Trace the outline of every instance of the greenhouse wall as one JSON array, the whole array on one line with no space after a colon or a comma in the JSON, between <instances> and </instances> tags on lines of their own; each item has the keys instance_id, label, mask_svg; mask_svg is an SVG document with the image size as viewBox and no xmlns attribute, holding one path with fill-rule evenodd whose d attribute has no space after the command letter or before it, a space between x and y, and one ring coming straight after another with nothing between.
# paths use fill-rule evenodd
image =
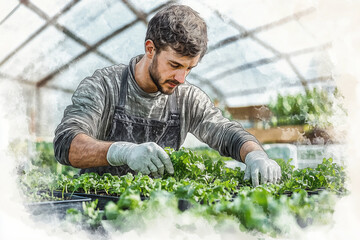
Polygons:
<instances>
[{"instance_id":1,"label":"greenhouse wall","mask_svg":"<svg viewBox=\"0 0 360 240\"><path fill-rule=\"evenodd\" d=\"M60 122L62 118L65 109L67 105L71 104L71 98L72 94L61 91L46 88L42 88L39 95L39 101L38 99L39 108L37 111L37 118L36 123L37 121L36 135L43 140L52 140L54 136L54 132L57 126Z\"/></svg>"}]
</instances>

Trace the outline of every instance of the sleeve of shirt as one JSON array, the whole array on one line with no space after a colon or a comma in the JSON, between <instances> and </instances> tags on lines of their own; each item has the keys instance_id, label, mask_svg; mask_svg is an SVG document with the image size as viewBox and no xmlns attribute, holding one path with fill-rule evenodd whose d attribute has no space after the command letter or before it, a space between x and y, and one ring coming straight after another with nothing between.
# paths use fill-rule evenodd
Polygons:
<instances>
[{"instance_id":1,"label":"sleeve of shirt","mask_svg":"<svg viewBox=\"0 0 360 240\"><path fill-rule=\"evenodd\" d=\"M77 134L82 133L95 138L100 124L102 114L103 114L106 96L103 78L101 70L97 70L93 76L85 78L80 84L72 97L72 104L66 107L63 118L62 118L61 122L55 130L54 147L55 156L58 162L65 165L71 165L68 158L70 145L73 139Z\"/></svg>"},{"instance_id":2,"label":"sleeve of shirt","mask_svg":"<svg viewBox=\"0 0 360 240\"><path fill-rule=\"evenodd\" d=\"M249 141L253 141L261 145L256 138L244 129L240 123L233 121L231 121L223 116L220 109L216 108L212 102L206 94L195 86L189 95L189 100L191 104L189 131L202 141L208 144L212 148L217 150L222 156L229 156L237 160L241 160L240 153L240 149L245 142Z\"/></svg>"}]
</instances>

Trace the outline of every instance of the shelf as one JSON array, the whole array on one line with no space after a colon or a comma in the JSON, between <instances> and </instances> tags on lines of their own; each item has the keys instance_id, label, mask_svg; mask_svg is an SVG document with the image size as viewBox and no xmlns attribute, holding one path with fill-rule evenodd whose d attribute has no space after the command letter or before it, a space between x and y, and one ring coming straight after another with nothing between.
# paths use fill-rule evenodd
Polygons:
<instances>
[{"instance_id":1,"label":"shelf","mask_svg":"<svg viewBox=\"0 0 360 240\"><path fill-rule=\"evenodd\" d=\"M285 126L277 127L266 129L258 129L254 128L246 129L249 133L253 134L261 143L292 143L297 142L303 140L305 132L304 126L302 125L288 125L290 126Z\"/></svg>"}]
</instances>

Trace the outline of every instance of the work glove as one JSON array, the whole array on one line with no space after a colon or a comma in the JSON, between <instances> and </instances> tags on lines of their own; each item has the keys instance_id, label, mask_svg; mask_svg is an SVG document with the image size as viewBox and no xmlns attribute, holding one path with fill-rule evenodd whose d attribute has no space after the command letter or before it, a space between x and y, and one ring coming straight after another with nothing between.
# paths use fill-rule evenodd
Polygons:
<instances>
[{"instance_id":1,"label":"work glove","mask_svg":"<svg viewBox=\"0 0 360 240\"><path fill-rule=\"evenodd\" d=\"M248 180L251 178L253 186L255 187L259 185L259 172L261 175L261 184L268 182L271 183L275 183L279 181L281 177L281 169L279 165L273 160L268 158L267 154L264 151L258 150L250 152L246 155L245 160L246 167L245 171L244 180Z\"/></svg>"},{"instance_id":2,"label":"work glove","mask_svg":"<svg viewBox=\"0 0 360 240\"><path fill-rule=\"evenodd\" d=\"M169 156L160 146L153 142L138 144L127 142L115 142L109 147L107 154L107 160L111 166L120 166L125 164L129 166L128 167L136 172L140 172L143 174L149 175L151 173L153 177L159 177L164 174L164 168L168 173L173 174L174 172L173 166Z\"/></svg>"}]
</instances>

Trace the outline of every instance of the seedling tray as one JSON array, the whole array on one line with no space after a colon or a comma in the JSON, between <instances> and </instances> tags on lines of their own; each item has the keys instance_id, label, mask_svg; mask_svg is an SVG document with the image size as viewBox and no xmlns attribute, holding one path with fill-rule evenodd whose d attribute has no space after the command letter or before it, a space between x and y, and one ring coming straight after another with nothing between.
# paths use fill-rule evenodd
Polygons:
<instances>
[{"instance_id":1,"label":"seedling tray","mask_svg":"<svg viewBox=\"0 0 360 240\"><path fill-rule=\"evenodd\" d=\"M309 196L313 195L317 195L326 190L325 188L320 188L313 190L309 190L305 189L308 195ZM290 197L294 194L293 193L292 191L286 191L282 193L282 195L286 195L286 196Z\"/></svg>"},{"instance_id":2,"label":"seedling tray","mask_svg":"<svg viewBox=\"0 0 360 240\"><path fill-rule=\"evenodd\" d=\"M68 209L73 208L82 211L82 206L84 202L90 202L92 198L88 198L71 194L67 194L67 193L62 194L61 192L54 192L53 195L54 197L63 198L64 196L64 200L54 201L49 201L29 203L25 204L26 208L35 216L40 216L47 215L54 216L54 215L60 218L64 218Z\"/></svg>"},{"instance_id":3,"label":"seedling tray","mask_svg":"<svg viewBox=\"0 0 360 240\"><path fill-rule=\"evenodd\" d=\"M104 210L106 205L109 201L115 202L116 204L119 199L119 197L106 195L91 194L81 193L76 192L76 193L73 194L79 196L86 198L90 198L92 202L93 201L98 200L97 208L100 210Z\"/></svg>"}]
</instances>

